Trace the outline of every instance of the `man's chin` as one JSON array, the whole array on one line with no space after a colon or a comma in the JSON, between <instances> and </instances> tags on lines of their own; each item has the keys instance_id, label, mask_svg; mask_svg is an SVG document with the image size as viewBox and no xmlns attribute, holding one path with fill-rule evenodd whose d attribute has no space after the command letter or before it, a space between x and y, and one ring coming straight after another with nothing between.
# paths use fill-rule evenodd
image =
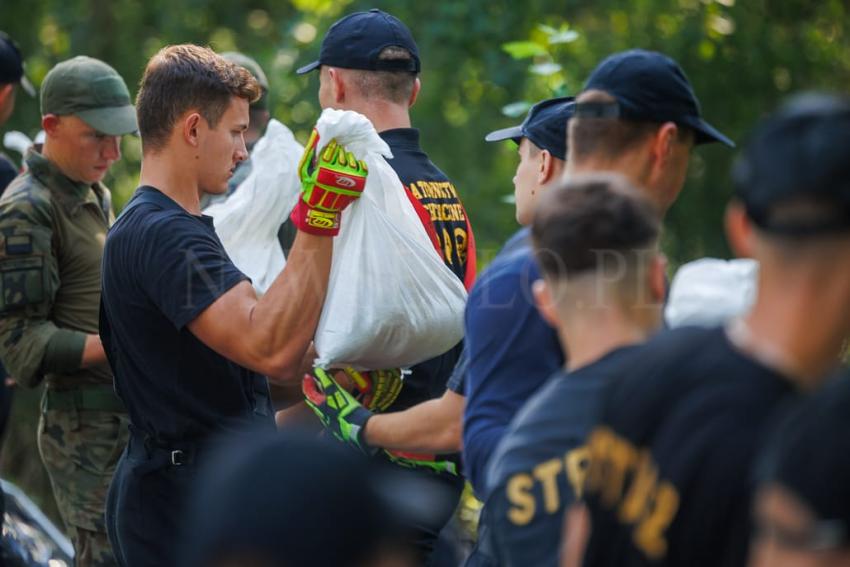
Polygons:
<instances>
[{"instance_id":1,"label":"man's chin","mask_svg":"<svg viewBox=\"0 0 850 567\"><path fill-rule=\"evenodd\" d=\"M219 187L205 187L201 188L202 193L213 195L221 195L227 193L228 187L226 183Z\"/></svg>"}]
</instances>

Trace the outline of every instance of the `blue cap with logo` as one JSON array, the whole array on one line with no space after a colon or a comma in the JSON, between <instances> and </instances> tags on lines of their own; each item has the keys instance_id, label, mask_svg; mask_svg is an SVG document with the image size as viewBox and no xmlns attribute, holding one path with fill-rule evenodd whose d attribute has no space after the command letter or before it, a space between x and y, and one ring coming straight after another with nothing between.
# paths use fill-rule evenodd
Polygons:
<instances>
[{"instance_id":1,"label":"blue cap with logo","mask_svg":"<svg viewBox=\"0 0 850 567\"><path fill-rule=\"evenodd\" d=\"M501 129L490 133L485 137L485 141L493 142L511 139L518 144L523 137L527 138L539 148L549 151L553 156L566 161L567 147L567 122L573 115L575 107L574 97L559 97L538 102L531 108L522 124L517 126Z\"/></svg>"},{"instance_id":2,"label":"blue cap with logo","mask_svg":"<svg viewBox=\"0 0 850 567\"><path fill-rule=\"evenodd\" d=\"M594 90L605 92L614 98L614 102L583 102L577 105L576 117L607 118L656 122L672 122L691 128L695 133L695 144L718 142L733 148L735 143L701 118L700 104L687 77L679 65L672 58L657 52L635 49L614 54L602 61L592 73L585 86L585 91Z\"/></svg>"},{"instance_id":3,"label":"blue cap with logo","mask_svg":"<svg viewBox=\"0 0 850 567\"><path fill-rule=\"evenodd\" d=\"M366 12L359 12L348 15L334 23L329 29L322 42L319 59L298 69L296 74L303 74L317 69L322 65L351 69L379 71L398 71L418 73L421 69L417 46L410 31L400 20L389 14L377 9L372 9ZM386 47L400 47L410 52L411 59L379 59L380 54Z\"/></svg>"}]
</instances>

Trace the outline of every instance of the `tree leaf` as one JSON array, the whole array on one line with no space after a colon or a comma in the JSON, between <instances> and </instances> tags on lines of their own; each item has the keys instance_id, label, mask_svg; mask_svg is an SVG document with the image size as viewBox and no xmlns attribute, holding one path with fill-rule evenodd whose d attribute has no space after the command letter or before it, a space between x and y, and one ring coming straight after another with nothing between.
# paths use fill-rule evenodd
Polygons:
<instances>
[{"instance_id":1,"label":"tree leaf","mask_svg":"<svg viewBox=\"0 0 850 567\"><path fill-rule=\"evenodd\" d=\"M532 65L529 69L531 73L543 76L549 76L555 74L562 70L562 65L552 62L545 62L538 64Z\"/></svg>"},{"instance_id":2,"label":"tree leaf","mask_svg":"<svg viewBox=\"0 0 850 567\"><path fill-rule=\"evenodd\" d=\"M550 45L553 44L563 44L570 43L574 41L579 38L579 33L575 31L571 30L564 30L551 35L550 35L548 39Z\"/></svg>"},{"instance_id":3,"label":"tree leaf","mask_svg":"<svg viewBox=\"0 0 850 567\"><path fill-rule=\"evenodd\" d=\"M513 118L519 117L526 113L531 106L531 103L524 101L517 101L519 102L514 102L502 107L501 111L503 115Z\"/></svg>"},{"instance_id":4,"label":"tree leaf","mask_svg":"<svg viewBox=\"0 0 850 567\"><path fill-rule=\"evenodd\" d=\"M543 55L547 55L548 51L544 47L537 43L529 41L518 41L514 42L509 42L502 45L502 49L515 59L520 59Z\"/></svg>"},{"instance_id":5,"label":"tree leaf","mask_svg":"<svg viewBox=\"0 0 850 567\"><path fill-rule=\"evenodd\" d=\"M559 33L557 29L547 25L543 24L539 24L537 28L548 36L550 36Z\"/></svg>"}]
</instances>

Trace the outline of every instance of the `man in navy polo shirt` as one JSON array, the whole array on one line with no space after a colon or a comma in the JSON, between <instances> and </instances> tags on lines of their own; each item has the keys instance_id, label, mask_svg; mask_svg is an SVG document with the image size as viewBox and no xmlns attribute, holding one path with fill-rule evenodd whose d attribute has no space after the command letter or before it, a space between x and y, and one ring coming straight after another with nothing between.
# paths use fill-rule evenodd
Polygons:
<instances>
[{"instance_id":1,"label":"man in navy polo shirt","mask_svg":"<svg viewBox=\"0 0 850 567\"><path fill-rule=\"evenodd\" d=\"M199 201L204 192L223 194L237 164L248 156L243 136L248 127L249 103L259 98L260 88L248 71L227 61L209 49L191 45L166 46L148 62L137 99L138 122L143 146L141 185L109 233L104 252L100 334L114 374L116 390L129 411L131 435L112 482L107 509L107 532L120 565L174 566L183 531L183 499L196 478L198 461L208 454L210 438L217 433L251 427L274 428L266 376L280 382L300 379L300 363L313 337L326 294L333 244L343 208L359 196L365 184L366 167L332 140L319 147L315 132L308 143L299 168L303 192L290 218L299 231L284 271L259 300L246 276L233 265L215 233L211 218L201 215Z\"/></svg>"},{"instance_id":2,"label":"man in navy polo shirt","mask_svg":"<svg viewBox=\"0 0 850 567\"><path fill-rule=\"evenodd\" d=\"M683 72L674 61L659 53L635 50L616 54L606 59L594 70L577 102L592 103L571 119L566 176L597 171L613 171L623 175L644 193L662 216L673 202L684 184L690 149L695 144L719 141L731 146L732 142L702 121L697 100ZM556 369L562 366L563 355L554 332L541 318L533 304L531 286L539 276L529 246L494 262L470 293L466 316L466 344L469 355L466 390L467 402L464 418L464 465L478 497L487 498L486 469L491 455L517 411ZM628 102L631 115L604 117L611 113L610 108L594 101L610 103L621 101Z\"/></svg>"}]
</instances>

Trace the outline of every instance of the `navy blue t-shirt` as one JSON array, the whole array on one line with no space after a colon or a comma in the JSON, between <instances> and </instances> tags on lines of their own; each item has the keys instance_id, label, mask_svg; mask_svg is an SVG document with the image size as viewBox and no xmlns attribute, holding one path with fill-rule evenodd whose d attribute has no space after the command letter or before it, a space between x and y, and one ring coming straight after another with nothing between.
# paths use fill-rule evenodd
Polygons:
<instances>
[{"instance_id":1,"label":"navy blue t-shirt","mask_svg":"<svg viewBox=\"0 0 850 567\"><path fill-rule=\"evenodd\" d=\"M201 441L211 434L259 423L274 424L266 379L230 361L205 345L188 330L187 325L224 293L247 278L231 262L214 230L211 217L192 215L171 199L152 187L141 187L109 232L104 249L100 333L114 374L116 390L127 407L132 425L163 446Z\"/></svg>"},{"instance_id":2,"label":"navy blue t-shirt","mask_svg":"<svg viewBox=\"0 0 850 567\"><path fill-rule=\"evenodd\" d=\"M623 566L642 565L745 566L751 530L751 498L753 490L753 460L778 416L801 397L790 380L738 351L730 342L724 329L681 328L657 335L621 368L623 375L612 384L600 410L600 422L587 439L590 459L583 495L590 511L592 528L584 565Z\"/></svg>"},{"instance_id":3,"label":"navy blue t-shirt","mask_svg":"<svg viewBox=\"0 0 850 567\"><path fill-rule=\"evenodd\" d=\"M492 547L498 566L560 566L561 537L565 510L579 497L587 464L586 436L597 422L605 388L624 373L624 365L639 347L629 346L614 350L593 363L568 373L558 372L534 394L512 422L490 460L485 520L493 543Z\"/></svg>"},{"instance_id":4,"label":"navy blue t-shirt","mask_svg":"<svg viewBox=\"0 0 850 567\"><path fill-rule=\"evenodd\" d=\"M544 321L535 306L532 293L532 284L541 277L530 244L528 229L524 229L514 236L478 280L470 293L465 314L465 341L468 359L463 435L465 471L479 497L486 498L486 466L493 452L515 414L546 380L564 364L564 355L555 330Z\"/></svg>"}]
</instances>

